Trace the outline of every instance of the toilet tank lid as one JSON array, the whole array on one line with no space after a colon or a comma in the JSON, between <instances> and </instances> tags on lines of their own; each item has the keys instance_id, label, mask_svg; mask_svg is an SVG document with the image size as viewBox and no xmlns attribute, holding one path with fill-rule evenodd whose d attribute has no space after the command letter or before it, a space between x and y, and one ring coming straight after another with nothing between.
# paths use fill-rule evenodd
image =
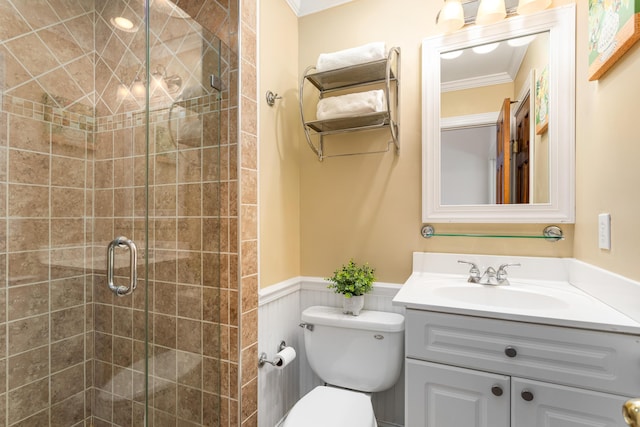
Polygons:
<instances>
[{"instance_id":1,"label":"toilet tank lid","mask_svg":"<svg viewBox=\"0 0 640 427\"><path fill-rule=\"evenodd\" d=\"M313 306L305 309L302 313L301 317L302 321L310 324L376 331L389 332L400 332L404 330L404 316L400 314L396 313L368 310L362 310L359 316L355 316L343 313L342 308L323 306Z\"/></svg>"}]
</instances>

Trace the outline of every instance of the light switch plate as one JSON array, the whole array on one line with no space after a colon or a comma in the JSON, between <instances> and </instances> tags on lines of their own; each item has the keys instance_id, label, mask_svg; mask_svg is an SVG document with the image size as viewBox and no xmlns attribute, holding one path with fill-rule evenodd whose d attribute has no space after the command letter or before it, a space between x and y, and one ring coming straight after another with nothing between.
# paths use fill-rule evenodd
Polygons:
<instances>
[{"instance_id":1,"label":"light switch plate","mask_svg":"<svg viewBox=\"0 0 640 427\"><path fill-rule=\"evenodd\" d=\"M606 213L598 214L598 240L600 249L611 250L611 219L610 214Z\"/></svg>"}]
</instances>

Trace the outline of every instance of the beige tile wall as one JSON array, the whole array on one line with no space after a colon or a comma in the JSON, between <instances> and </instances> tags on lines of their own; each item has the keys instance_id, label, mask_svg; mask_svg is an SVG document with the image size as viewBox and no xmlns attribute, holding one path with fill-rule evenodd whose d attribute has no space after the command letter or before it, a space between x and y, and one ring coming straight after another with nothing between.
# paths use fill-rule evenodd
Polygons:
<instances>
[{"instance_id":1,"label":"beige tile wall","mask_svg":"<svg viewBox=\"0 0 640 427\"><path fill-rule=\"evenodd\" d=\"M140 32L129 36L112 32L104 17L114 11L142 16L135 2L112 1L95 3L91 0L66 1L48 0L35 15L19 0L0 0L0 16L8 18L0 27L0 64L5 68L3 106L0 121L0 219L0 262L0 271L2 307L0 333L8 336L9 348L0 348L0 419L23 425L71 425L95 415L97 424L138 425L142 411L138 390L124 384L140 384L142 371L139 361L143 351L143 286L128 300L113 297L107 290L102 273L104 244L116 235L127 234L144 247L143 210L144 116L133 113L117 119L119 114L140 109L140 101L117 99L117 84L132 84L142 67ZM155 153L150 175L155 180L151 201L154 235L150 237L150 247L159 260L150 272L152 378L154 419L215 425L219 416L223 425L239 425L241 420L256 419L251 396L251 365L240 370L240 361L256 357L248 351L257 320L250 313L257 258L251 248L251 227L240 227L239 155L238 142L238 56L228 49L223 52L226 65L221 73L227 89L222 102L219 146L187 147L183 153ZM176 2L236 51L238 46L238 3L224 1ZM199 45L186 54L159 48L171 34L179 34L187 23L155 14L152 38L152 58L161 58L163 67L182 73L185 86L204 77L192 72L189 56L203 47ZM154 117L153 143L161 142L167 111ZM220 196L220 222L212 214L216 191ZM252 203L243 204L242 217L251 218ZM240 271L239 248L247 249ZM94 277L83 266L87 263L97 269ZM207 167L219 161L219 171ZM243 145L251 133L243 132ZM209 178L219 172L219 182ZM223 398L218 409L218 389ZM251 194L250 184L242 186Z\"/></svg>"},{"instance_id":2,"label":"beige tile wall","mask_svg":"<svg viewBox=\"0 0 640 427\"><path fill-rule=\"evenodd\" d=\"M0 335L7 340L0 348L0 425L52 425L69 426L84 422L90 415L86 391L91 385L91 378L84 373L90 371L91 347L91 282L88 270L84 267L85 251L88 242L85 230L90 227L92 167L87 160L87 150L92 144L92 128L84 125L91 120L71 121L56 113L50 106L4 95L0 123L0 231L2 243L0 249Z\"/></svg>"},{"instance_id":3,"label":"beige tile wall","mask_svg":"<svg viewBox=\"0 0 640 427\"><path fill-rule=\"evenodd\" d=\"M241 356L241 371L240 380L241 392L240 418L242 426L257 426L258 415L257 410L257 379L258 301L257 297L258 285L258 179L257 148L257 71L256 67L257 31L257 4L255 0L241 1L239 30L241 43L240 64L240 138L241 144L239 169L240 193L239 197L240 213L239 223L240 231L240 278L241 294L239 311L241 328L240 344Z\"/></svg>"}]
</instances>

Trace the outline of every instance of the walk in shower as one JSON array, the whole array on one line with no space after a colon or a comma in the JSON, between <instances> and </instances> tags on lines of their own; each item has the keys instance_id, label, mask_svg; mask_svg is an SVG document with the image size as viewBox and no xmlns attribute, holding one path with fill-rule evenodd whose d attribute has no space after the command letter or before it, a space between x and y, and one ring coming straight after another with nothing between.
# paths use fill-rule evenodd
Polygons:
<instances>
[{"instance_id":1,"label":"walk in shower","mask_svg":"<svg viewBox=\"0 0 640 427\"><path fill-rule=\"evenodd\" d=\"M159 0L0 0L0 334L0 426L220 426L221 377L225 368L220 337L229 329L220 324L221 197L228 187L228 153L229 115L229 81L235 55L221 40L212 26L226 22L229 11L215 2L218 16L199 14L209 0L198 2Z\"/></svg>"}]
</instances>

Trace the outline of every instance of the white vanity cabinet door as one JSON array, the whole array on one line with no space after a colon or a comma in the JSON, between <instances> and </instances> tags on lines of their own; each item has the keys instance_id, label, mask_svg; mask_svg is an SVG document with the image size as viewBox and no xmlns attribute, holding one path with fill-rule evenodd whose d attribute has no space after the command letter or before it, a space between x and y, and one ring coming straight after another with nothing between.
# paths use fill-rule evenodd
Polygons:
<instances>
[{"instance_id":1,"label":"white vanity cabinet door","mask_svg":"<svg viewBox=\"0 0 640 427\"><path fill-rule=\"evenodd\" d=\"M514 377L511 384L512 418L511 426L516 427L616 427L626 426L622 413L622 405L628 399L621 396L529 380L520 379ZM523 392L531 393L523 397ZM524 398L532 399L528 401Z\"/></svg>"},{"instance_id":2,"label":"white vanity cabinet door","mask_svg":"<svg viewBox=\"0 0 640 427\"><path fill-rule=\"evenodd\" d=\"M406 391L405 402L406 408L405 421L406 427L510 427L510 377L410 359L406 359Z\"/></svg>"}]
</instances>

